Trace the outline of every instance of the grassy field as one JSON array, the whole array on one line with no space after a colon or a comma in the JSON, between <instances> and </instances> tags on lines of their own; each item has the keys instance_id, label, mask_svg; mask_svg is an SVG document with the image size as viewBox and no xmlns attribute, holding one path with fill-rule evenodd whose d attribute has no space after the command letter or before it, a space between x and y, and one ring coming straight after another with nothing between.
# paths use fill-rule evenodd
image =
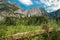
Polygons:
<instances>
[{"instance_id":1,"label":"grassy field","mask_svg":"<svg viewBox=\"0 0 60 40\"><path fill-rule=\"evenodd\" d=\"M42 29L43 24L39 25L35 26L37 25L26 25L28 26L24 25L14 25L16 26L12 25L8 26L4 24L5 25L0 25L0 38L3 37L10 35L17 34L15 33L27 32L31 31L40 30ZM57 22L55 21L49 21L48 24L49 28L60 28L60 25L55 23Z\"/></svg>"},{"instance_id":2,"label":"grassy field","mask_svg":"<svg viewBox=\"0 0 60 40\"><path fill-rule=\"evenodd\" d=\"M43 24L39 26L31 25L26 26L24 25L19 25L15 26L11 25L10 26L4 25L0 25L0 34L4 35L2 34L6 35L10 35L18 33L31 31L40 30L42 29ZM48 26L51 28L58 28L59 26L59 25L51 21L48 23Z\"/></svg>"},{"instance_id":3,"label":"grassy field","mask_svg":"<svg viewBox=\"0 0 60 40\"><path fill-rule=\"evenodd\" d=\"M51 28L60 28L60 22L58 25L55 20L51 20L51 22L49 19L48 26Z\"/></svg>"},{"instance_id":4,"label":"grassy field","mask_svg":"<svg viewBox=\"0 0 60 40\"><path fill-rule=\"evenodd\" d=\"M6 35L5 36L14 34L24 32L33 31L37 30L41 30L41 26L37 26L29 25L31 26L20 25L14 26L10 25L12 26L0 25L0 35L2 36Z\"/></svg>"}]
</instances>

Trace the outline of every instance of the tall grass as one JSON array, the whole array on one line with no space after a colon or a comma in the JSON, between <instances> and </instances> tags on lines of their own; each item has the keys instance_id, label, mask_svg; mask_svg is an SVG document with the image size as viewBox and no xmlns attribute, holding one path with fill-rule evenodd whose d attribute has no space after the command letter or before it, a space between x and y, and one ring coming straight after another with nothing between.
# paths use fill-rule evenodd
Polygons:
<instances>
[{"instance_id":1,"label":"tall grass","mask_svg":"<svg viewBox=\"0 0 60 40\"><path fill-rule=\"evenodd\" d=\"M10 18L6 18L5 22L1 24L0 25L0 39L6 36L11 35L18 33L31 31L40 30L42 29L42 24L43 26L44 22L48 23L49 28L59 28L60 25L55 22L57 21L53 20L49 20L49 21L43 17L33 17L29 18L23 18L19 19L15 18L17 19L13 18L14 19ZM33 39L35 40L44 40L44 37L40 36L39 36L35 38ZM52 34L51 33L51 35L52 35ZM39 39L40 38L42 39Z\"/></svg>"},{"instance_id":2,"label":"tall grass","mask_svg":"<svg viewBox=\"0 0 60 40\"><path fill-rule=\"evenodd\" d=\"M0 25L0 33L1 37L4 36L10 35L23 32L33 31L37 30L41 30L41 26L31 26L33 25L29 26L22 25L12 26L14 25L8 26L4 25Z\"/></svg>"}]
</instances>

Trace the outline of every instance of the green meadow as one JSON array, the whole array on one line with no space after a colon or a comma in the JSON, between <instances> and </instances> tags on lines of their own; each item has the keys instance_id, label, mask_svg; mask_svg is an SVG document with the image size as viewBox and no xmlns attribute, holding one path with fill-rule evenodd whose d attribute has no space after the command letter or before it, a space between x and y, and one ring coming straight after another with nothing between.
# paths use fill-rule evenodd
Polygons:
<instances>
[{"instance_id":1,"label":"green meadow","mask_svg":"<svg viewBox=\"0 0 60 40\"><path fill-rule=\"evenodd\" d=\"M59 23L56 23L56 20L50 20L46 19L43 17L31 17L27 18L23 18L19 19L15 18L17 19L13 18L6 18L5 21L2 22L1 20L0 27L0 38L5 37L9 35L17 34L17 33L30 32L30 31L34 32L36 30L42 30L43 24L46 23L47 23L49 28L60 28L59 25L60 27ZM34 40L36 39L35 37Z\"/></svg>"}]
</instances>

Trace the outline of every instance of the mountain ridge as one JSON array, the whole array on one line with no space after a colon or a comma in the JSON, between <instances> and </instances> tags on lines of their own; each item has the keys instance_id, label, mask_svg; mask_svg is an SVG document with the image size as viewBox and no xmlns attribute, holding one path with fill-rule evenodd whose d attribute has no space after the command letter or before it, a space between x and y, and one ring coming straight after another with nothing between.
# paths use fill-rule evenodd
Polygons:
<instances>
[{"instance_id":1,"label":"mountain ridge","mask_svg":"<svg viewBox=\"0 0 60 40\"><path fill-rule=\"evenodd\" d=\"M36 6L27 10L24 10L16 4L18 4L12 3L12 2L8 3L9 5L6 5L10 7L14 7L12 5L15 5L17 8L20 8L18 10L13 11L13 14L11 14L12 16L19 16L20 17L20 16L24 16L24 17L30 17L30 16L45 16L46 15L47 16L47 11L44 8L36 7ZM3 14L7 15L7 11L6 14L4 13L5 11L3 11ZM8 9L5 9L8 10ZM14 8L13 9L14 10ZM7 8L7 7L6 8ZM2 13L2 12L1 13Z\"/></svg>"},{"instance_id":2,"label":"mountain ridge","mask_svg":"<svg viewBox=\"0 0 60 40\"><path fill-rule=\"evenodd\" d=\"M57 10L53 12L49 13L49 16L52 18L60 17L60 9Z\"/></svg>"}]
</instances>

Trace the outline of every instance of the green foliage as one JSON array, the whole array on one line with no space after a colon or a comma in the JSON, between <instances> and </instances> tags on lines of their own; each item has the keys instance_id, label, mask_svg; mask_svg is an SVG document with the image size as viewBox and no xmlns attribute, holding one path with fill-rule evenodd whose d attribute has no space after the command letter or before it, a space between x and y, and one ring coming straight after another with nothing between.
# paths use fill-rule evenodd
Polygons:
<instances>
[{"instance_id":1,"label":"green foliage","mask_svg":"<svg viewBox=\"0 0 60 40\"><path fill-rule=\"evenodd\" d=\"M26 36L26 39L24 36L20 39L17 40L59 40L60 40L60 31L52 30L54 31L49 32L49 39L48 38L48 36L46 32L43 33L39 35L31 36L32 32L30 35Z\"/></svg>"},{"instance_id":2,"label":"green foliage","mask_svg":"<svg viewBox=\"0 0 60 40\"><path fill-rule=\"evenodd\" d=\"M6 24L11 25L15 24L14 20L15 21L16 20L9 17L4 18L6 19L5 22Z\"/></svg>"},{"instance_id":3,"label":"green foliage","mask_svg":"<svg viewBox=\"0 0 60 40\"><path fill-rule=\"evenodd\" d=\"M30 17L20 18L8 17L4 18L7 20L5 20L5 24L12 25L16 25L20 24L25 25L41 25L41 24L46 22L47 24L48 20L47 19L41 16L37 17Z\"/></svg>"},{"instance_id":4,"label":"green foliage","mask_svg":"<svg viewBox=\"0 0 60 40\"><path fill-rule=\"evenodd\" d=\"M1 38L7 37L5 36L16 34L16 33L27 32L31 31L40 30L42 28L39 26L31 26L19 25L15 26L11 25L6 26L8 25L0 25L0 39L4 40Z\"/></svg>"},{"instance_id":5,"label":"green foliage","mask_svg":"<svg viewBox=\"0 0 60 40\"><path fill-rule=\"evenodd\" d=\"M27 25L39 25L43 23L48 23L48 20L42 16L37 16L39 17L30 17L22 18L20 19L20 23Z\"/></svg>"},{"instance_id":6,"label":"green foliage","mask_svg":"<svg viewBox=\"0 0 60 40\"><path fill-rule=\"evenodd\" d=\"M55 28L53 31L49 32L49 40L60 40L60 31L56 31ZM48 36L47 33L43 33L41 36L43 37L43 40L48 40Z\"/></svg>"},{"instance_id":7,"label":"green foliage","mask_svg":"<svg viewBox=\"0 0 60 40\"><path fill-rule=\"evenodd\" d=\"M56 19L56 23L59 24L60 22L60 17L57 17Z\"/></svg>"},{"instance_id":8,"label":"green foliage","mask_svg":"<svg viewBox=\"0 0 60 40\"><path fill-rule=\"evenodd\" d=\"M20 20L14 17L5 17L5 24L10 25L16 25L20 22L17 22Z\"/></svg>"},{"instance_id":9,"label":"green foliage","mask_svg":"<svg viewBox=\"0 0 60 40\"><path fill-rule=\"evenodd\" d=\"M4 25L0 25L0 39L3 40L2 37L4 38L5 36L7 36L7 35L12 35L12 34L20 33L20 32L28 32L28 31L33 31L34 32L35 30L40 30L41 29L41 26L33 26L33 25L25 26L25 25L17 25L17 26L9 25L7 26L5 25L5 26ZM34 37L29 37L29 36L27 38L25 38L23 40L47 40L48 36L47 36L47 33L43 33L44 34L38 35ZM60 40L60 31L57 31L55 29L52 32L49 32L49 38L50 40ZM52 27L55 27L56 25L55 23L52 23L52 24L49 23L51 26L50 27L52 26ZM24 18L21 19L21 22L22 20L25 19L26 22L26 19ZM55 24L54 26L51 25ZM20 21L18 21L20 23ZM17 20L18 20L16 17ZM17 24L19 24L17 23ZM28 19L28 18L27 18ZM19 19L20 20L20 19ZM24 21L23 21L24 22ZM58 27L58 26L57 26ZM21 40L22 40L22 39Z\"/></svg>"},{"instance_id":10,"label":"green foliage","mask_svg":"<svg viewBox=\"0 0 60 40\"><path fill-rule=\"evenodd\" d=\"M0 40L3 40L4 39L6 35L5 36L6 32L6 31L2 29L0 31Z\"/></svg>"}]
</instances>

